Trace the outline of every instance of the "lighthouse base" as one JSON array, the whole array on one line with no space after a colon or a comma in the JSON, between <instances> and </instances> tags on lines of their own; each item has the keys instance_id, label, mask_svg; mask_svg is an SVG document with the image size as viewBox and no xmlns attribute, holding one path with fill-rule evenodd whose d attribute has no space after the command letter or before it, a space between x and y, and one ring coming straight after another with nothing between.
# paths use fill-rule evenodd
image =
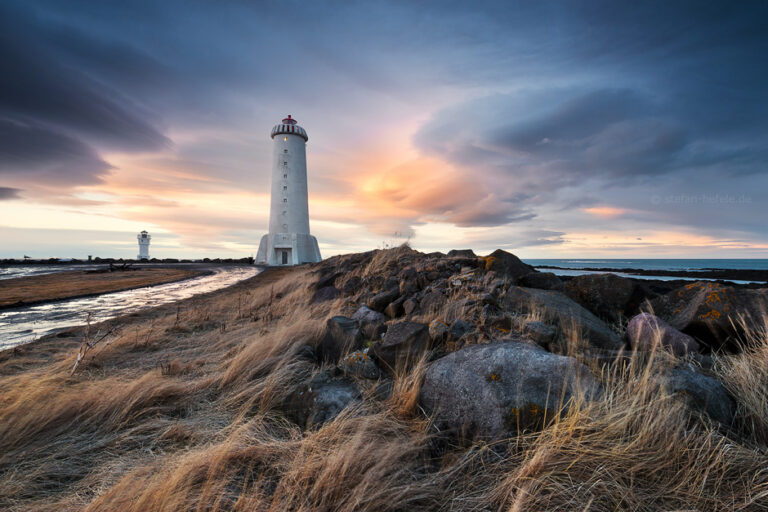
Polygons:
<instances>
[{"instance_id":1,"label":"lighthouse base","mask_svg":"<svg viewBox=\"0 0 768 512\"><path fill-rule=\"evenodd\" d=\"M286 266L318 262L322 260L316 238L309 234L276 233L264 235L261 240L256 259L256 264L272 266Z\"/></svg>"}]
</instances>

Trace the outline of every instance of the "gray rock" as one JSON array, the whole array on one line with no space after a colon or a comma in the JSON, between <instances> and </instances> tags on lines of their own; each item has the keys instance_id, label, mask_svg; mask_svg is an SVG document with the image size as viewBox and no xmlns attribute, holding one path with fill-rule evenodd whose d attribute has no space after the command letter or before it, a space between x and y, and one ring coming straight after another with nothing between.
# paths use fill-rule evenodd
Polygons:
<instances>
[{"instance_id":1,"label":"gray rock","mask_svg":"<svg viewBox=\"0 0 768 512\"><path fill-rule=\"evenodd\" d=\"M556 329L553 327L539 321L528 321L523 327L523 333L538 345L545 348L556 339Z\"/></svg>"},{"instance_id":2,"label":"gray rock","mask_svg":"<svg viewBox=\"0 0 768 512\"><path fill-rule=\"evenodd\" d=\"M439 291L433 289L425 294L423 298L421 299L420 304L421 311L425 313L435 313L440 311L445 303L446 299L444 295Z\"/></svg>"},{"instance_id":3,"label":"gray rock","mask_svg":"<svg viewBox=\"0 0 768 512\"><path fill-rule=\"evenodd\" d=\"M429 347L428 325L420 323L405 321L390 325L382 341L371 346L370 354L375 357L381 368L390 373L399 368L405 368L416 362Z\"/></svg>"},{"instance_id":4,"label":"gray rock","mask_svg":"<svg viewBox=\"0 0 768 512\"><path fill-rule=\"evenodd\" d=\"M406 299L405 297L400 297L389 304L385 309L385 313L388 317L392 319L397 318L403 315L404 311L403 305Z\"/></svg>"},{"instance_id":5,"label":"gray rock","mask_svg":"<svg viewBox=\"0 0 768 512\"><path fill-rule=\"evenodd\" d=\"M732 287L710 282L693 282L652 301L652 312L668 322L673 327L696 338L714 349L720 349L723 345L744 336L743 323L750 329L758 331L764 327L763 316L768 307L768 289L748 289Z\"/></svg>"},{"instance_id":6,"label":"gray rock","mask_svg":"<svg viewBox=\"0 0 768 512\"><path fill-rule=\"evenodd\" d=\"M381 312L393 301L398 298L399 294L398 288L392 288L379 293L375 295L368 300L367 305L370 309Z\"/></svg>"},{"instance_id":7,"label":"gray rock","mask_svg":"<svg viewBox=\"0 0 768 512\"><path fill-rule=\"evenodd\" d=\"M691 409L705 413L718 422L727 426L732 425L736 412L736 405L722 384L715 379L702 374L689 367L678 367L673 369L659 378L660 382L668 392L684 400Z\"/></svg>"},{"instance_id":8,"label":"gray rock","mask_svg":"<svg viewBox=\"0 0 768 512\"><path fill-rule=\"evenodd\" d=\"M452 323L450 330L450 338L453 340L457 340L461 339L464 335L474 330L474 325L471 324L461 319L457 319Z\"/></svg>"},{"instance_id":9,"label":"gray rock","mask_svg":"<svg viewBox=\"0 0 768 512\"><path fill-rule=\"evenodd\" d=\"M443 341L446 339L449 332L449 327L446 323L439 319L436 319L429 323L429 333L430 339L434 342L438 342Z\"/></svg>"},{"instance_id":10,"label":"gray rock","mask_svg":"<svg viewBox=\"0 0 768 512\"><path fill-rule=\"evenodd\" d=\"M386 332L386 316L365 306L362 306L353 314L352 319L357 321L359 325L364 338L368 340L376 340L380 339L382 333Z\"/></svg>"},{"instance_id":11,"label":"gray rock","mask_svg":"<svg viewBox=\"0 0 768 512\"><path fill-rule=\"evenodd\" d=\"M485 257L485 269L489 271L493 271L506 276L515 280L532 272L537 272L534 268L524 263L514 255L498 248L496 251Z\"/></svg>"},{"instance_id":12,"label":"gray rock","mask_svg":"<svg viewBox=\"0 0 768 512\"><path fill-rule=\"evenodd\" d=\"M356 293L362 285L362 279L358 276L352 276L342 286L341 290L344 294L348 295Z\"/></svg>"},{"instance_id":13,"label":"gray rock","mask_svg":"<svg viewBox=\"0 0 768 512\"><path fill-rule=\"evenodd\" d=\"M355 376L370 379L375 379L379 378L380 374L379 368L368 354L369 349L364 349L353 352L342 358L338 366L339 370L346 375Z\"/></svg>"},{"instance_id":14,"label":"gray rock","mask_svg":"<svg viewBox=\"0 0 768 512\"><path fill-rule=\"evenodd\" d=\"M652 350L657 344L672 351L676 355L680 356L699 351L699 345L692 337L676 329L661 319L649 313L641 313L630 320L627 327L627 336L632 347L642 351Z\"/></svg>"},{"instance_id":15,"label":"gray rock","mask_svg":"<svg viewBox=\"0 0 768 512\"><path fill-rule=\"evenodd\" d=\"M352 315L352 319L357 321L361 323L377 323L386 322L386 317L382 313L375 311L366 306L362 306Z\"/></svg>"},{"instance_id":16,"label":"gray rock","mask_svg":"<svg viewBox=\"0 0 768 512\"><path fill-rule=\"evenodd\" d=\"M500 438L512 435L518 430L539 426L562 409L566 408L570 399L583 391L585 398L590 399L598 393L599 385L587 368L574 358L552 354L532 345L517 342L467 346L432 363L427 370L420 393L420 402L429 415L433 413L437 427L457 435L473 438Z\"/></svg>"},{"instance_id":17,"label":"gray rock","mask_svg":"<svg viewBox=\"0 0 768 512\"><path fill-rule=\"evenodd\" d=\"M317 303L326 301L333 300L339 297L340 293L338 289L333 286L326 286L321 288L317 289L313 295L312 302Z\"/></svg>"},{"instance_id":18,"label":"gray rock","mask_svg":"<svg viewBox=\"0 0 768 512\"><path fill-rule=\"evenodd\" d=\"M554 273L548 272L532 272L518 279L517 284L521 286L547 290L556 290L561 291L564 287L564 283Z\"/></svg>"},{"instance_id":19,"label":"gray rock","mask_svg":"<svg viewBox=\"0 0 768 512\"><path fill-rule=\"evenodd\" d=\"M409 315L413 314L416 310L418 306L418 303L414 300L410 298L406 299L403 303L403 307L404 313L405 315Z\"/></svg>"},{"instance_id":20,"label":"gray rock","mask_svg":"<svg viewBox=\"0 0 768 512\"><path fill-rule=\"evenodd\" d=\"M363 335L358 325L357 321L343 316L334 316L327 321L325 334L320 343L320 353L323 360L335 364L344 355L354 350L362 348Z\"/></svg>"},{"instance_id":21,"label":"gray rock","mask_svg":"<svg viewBox=\"0 0 768 512\"><path fill-rule=\"evenodd\" d=\"M447 254L448 257L476 258L476 256L472 249L456 250L455 248L454 250L450 250Z\"/></svg>"},{"instance_id":22,"label":"gray rock","mask_svg":"<svg viewBox=\"0 0 768 512\"><path fill-rule=\"evenodd\" d=\"M590 345L599 348L614 350L621 348L623 344L619 336L615 333L602 321L590 312L564 295L558 292L512 286L507 289L501 303L506 307L520 311L527 312L533 309L543 310L551 320L559 322L561 326L567 326L569 322L575 322L585 330Z\"/></svg>"},{"instance_id":23,"label":"gray rock","mask_svg":"<svg viewBox=\"0 0 768 512\"><path fill-rule=\"evenodd\" d=\"M344 409L351 404L359 401L361 396L359 389L353 380L347 378L335 379L331 378L327 371L312 379L309 384L302 386L289 396L284 405L284 409L287 415L303 428L315 427L332 420Z\"/></svg>"},{"instance_id":24,"label":"gray rock","mask_svg":"<svg viewBox=\"0 0 768 512\"><path fill-rule=\"evenodd\" d=\"M635 314L643 301L652 293L643 286L638 285L635 281L609 273L589 274L576 276L565 284L564 291L567 296L593 313L597 316L610 322L616 322L623 316L630 316Z\"/></svg>"}]
</instances>

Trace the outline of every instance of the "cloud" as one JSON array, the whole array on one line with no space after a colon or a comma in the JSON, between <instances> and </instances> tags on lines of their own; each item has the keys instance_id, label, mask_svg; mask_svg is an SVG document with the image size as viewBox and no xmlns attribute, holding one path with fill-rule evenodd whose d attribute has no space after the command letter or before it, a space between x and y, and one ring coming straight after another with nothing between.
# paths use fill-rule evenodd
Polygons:
<instances>
[{"instance_id":1,"label":"cloud","mask_svg":"<svg viewBox=\"0 0 768 512\"><path fill-rule=\"evenodd\" d=\"M22 190L16 188L6 187L0 187L0 200L7 200L20 198L19 192Z\"/></svg>"},{"instance_id":2,"label":"cloud","mask_svg":"<svg viewBox=\"0 0 768 512\"><path fill-rule=\"evenodd\" d=\"M44 185L76 185L96 183L109 171L110 165L103 160L86 144L61 132L38 125L21 123L0 118L0 175L12 175Z\"/></svg>"}]
</instances>

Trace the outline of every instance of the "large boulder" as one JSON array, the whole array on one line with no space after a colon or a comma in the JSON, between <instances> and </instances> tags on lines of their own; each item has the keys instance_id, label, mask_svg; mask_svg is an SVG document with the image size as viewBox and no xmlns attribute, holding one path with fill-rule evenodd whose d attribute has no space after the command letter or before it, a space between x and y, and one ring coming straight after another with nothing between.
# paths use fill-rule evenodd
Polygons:
<instances>
[{"instance_id":1,"label":"large boulder","mask_svg":"<svg viewBox=\"0 0 768 512\"><path fill-rule=\"evenodd\" d=\"M439 313L446 302L446 297L440 290L432 289L425 293L420 302L420 308L423 313Z\"/></svg>"},{"instance_id":2,"label":"large boulder","mask_svg":"<svg viewBox=\"0 0 768 512\"><path fill-rule=\"evenodd\" d=\"M668 322L673 327L700 340L710 347L716 349L735 341L744 334L742 322L750 329L759 330L764 329L763 316L768 308L768 289L748 289L731 287L716 283L699 281L684 286L651 301L652 312Z\"/></svg>"},{"instance_id":3,"label":"large boulder","mask_svg":"<svg viewBox=\"0 0 768 512\"><path fill-rule=\"evenodd\" d=\"M514 255L501 249L498 249L484 258L485 262L485 269L489 271L494 271L516 280L519 278L536 271L533 267L524 263Z\"/></svg>"},{"instance_id":4,"label":"large boulder","mask_svg":"<svg viewBox=\"0 0 768 512\"><path fill-rule=\"evenodd\" d=\"M388 329L382 341L371 346L370 352L376 359L385 371L392 373L397 369L406 367L416 362L429 347L429 332L426 324L404 321L391 325Z\"/></svg>"},{"instance_id":5,"label":"large boulder","mask_svg":"<svg viewBox=\"0 0 768 512\"><path fill-rule=\"evenodd\" d=\"M420 402L427 412L432 415L438 428L462 437L479 438L500 438L514 434L519 430L538 426L569 406L569 400L578 395L590 400L598 391L599 385L587 368L574 358L552 354L536 346L519 342L509 342L489 345L470 345L433 362L427 370L420 392Z\"/></svg>"},{"instance_id":6,"label":"large boulder","mask_svg":"<svg viewBox=\"0 0 768 512\"><path fill-rule=\"evenodd\" d=\"M357 321L343 316L335 316L327 320L326 330L320 344L320 355L323 360L334 364L338 362L341 357L352 351L362 348L364 338Z\"/></svg>"},{"instance_id":7,"label":"large boulder","mask_svg":"<svg viewBox=\"0 0 768 512\"><path fill-rule=\"evenodd\" d=\"M680 356L690 353L699 352L699 345L692 337L676 329L661 319L649 313L641 313L630 320L627 327L627 337L632 347L642 351L649 351L658 346L671 350L676 355Z\"/></svg>"},{"instance_id":8,"label":"large boulder","mask_svg":"<svg viewBox=\"0 0 768 512\"><path fill-rule=\"evenodd\" d=\"M736 407L734 402L720 382L689 367L683 367L674 368L657 379L667 392L683 400L693 410L705 413L713 419L727 426L733 423L736 412Z\"/></svg>"},{"instance_id":9,"label":"large boulder","mask_svg":"<svg viewBox=\"0 0 768 512\"><path fill-rule=\"evenodd\" d=\"M507 308L523 312L542 311L549 321L557 322L562 326L568 326L570 322L574 322L584 329L590 345L598 348L613 350L621 348L623 344L619 336L614 332L602 321L593 314L575 302L559 292L513 286L508 288L502 299L502 304Z\"/></svg>"},{"instance_id":10,"label":"large boulder","mask_svg":"<svg viewBox=\"0 0 768 512\"><path fill-rule=\"evenodd\" d=\"M580 304L599 317L610 322L618 322L622 316L627 317L637 313L642 303L649 295L650 291L632 280L609 273L587 274L574 277L564 285L564 291L567 296Z\"/></svg>"},{"instance_id":11,"label":"large boulder","mask_svg":"<svg viewBox=\"0 0 768 512\"><path fill-rule=\"evenodd\" d=\"M351 404L360 400L360 390L352 379L346 378L333 379L327 371L316 376L307 384L300 387L287 398L283 407L288 417L294 421L303 428L309 428L318 426L333 419L344 409Z\"/></svg>"},{"instance_id":12,"label":"large boulder","mask_svg":"<svg viewBox=\"0 0 768 512\"><path fill-rule=\"evenodd\" d=\"M519 286L549 290L563 290L564 284L561 279L551 272L540 272L532 272L519 278L517 282Z\"/></svg>"}]
</instances>

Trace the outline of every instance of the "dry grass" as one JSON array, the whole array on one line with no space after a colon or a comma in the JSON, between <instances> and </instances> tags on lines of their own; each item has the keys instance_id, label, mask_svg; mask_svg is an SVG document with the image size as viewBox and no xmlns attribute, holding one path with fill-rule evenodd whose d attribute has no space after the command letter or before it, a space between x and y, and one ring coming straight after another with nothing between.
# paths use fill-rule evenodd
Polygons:
<instances>
[{"instance_id":1,"label":"dry grass","mask_svg":"<svg viewBox=\"0 0 768 512\"><path fill-rule=\"evenodd\" d=\"M286 396L324 369L295 355L303 345L317 346L328 316L349 312L348 298L312 304L310 284L318 277L311 267L267 272L245 285L127 320L107 348L69 377L79 339L53 339L28 346L23 356L10 356L0 363L0 510L238 511L563 510L766 510L768 498L768 338L757 333L742 354L717 358L717 372L738 403L740 425L726 433L706 418L695 417L682 404L657 389L653 375L670 361L663 353L602 369L603 399L574 407L541 430L490 443L459 444L437 432L418 406L419 389L427 364L426 358L396 372L389 398L371 392L372 382L359 382L365 399L322 427L304 431L286 419L280 409ZM338 281L388 275L408 248L370 253ZM578 352L583 343L578 326L563 327L564 351ZM461 315L463 310L449 302L441 316ZM531 311L526 319L545 319L542 311Z\"/></svg>"},{"instance_id":2,"label":"dry grass","mask_svg":"<svg viewBox=\"0 0 768 512\"><path fill-rule=\"evenodd\" d=\"M201 271L172 268L141 268L134 270L121 272L95 273L81 271L65 272L5 280L0 280L0 308L105 293L177 281L201 275Z\"/></svg>"}]
</instances>

